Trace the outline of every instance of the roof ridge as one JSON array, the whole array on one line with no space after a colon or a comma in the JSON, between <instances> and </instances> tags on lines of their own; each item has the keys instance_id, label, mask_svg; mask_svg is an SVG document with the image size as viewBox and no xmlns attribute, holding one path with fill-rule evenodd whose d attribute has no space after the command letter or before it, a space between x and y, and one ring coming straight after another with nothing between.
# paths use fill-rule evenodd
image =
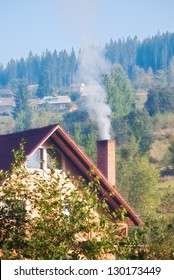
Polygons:
<instances>
[{"instance_id":1,"label":"roof ridge","mask_svg":"<svg viewBox=\"0 0 174 280\"><path fill-rule=\"evenodd\" d=\"M0 137L14 135L19 135L25 133L29 131L32 132L33 130L33 132L38 130L40 131L45 129L49 129L56 128L61 124L58 123L56 124L52 124L47 126L37 127L39 128L35 127L37 128L32 128L25 130L13 132L4 134L0 134Z\"/></svg>"}]
</instances>

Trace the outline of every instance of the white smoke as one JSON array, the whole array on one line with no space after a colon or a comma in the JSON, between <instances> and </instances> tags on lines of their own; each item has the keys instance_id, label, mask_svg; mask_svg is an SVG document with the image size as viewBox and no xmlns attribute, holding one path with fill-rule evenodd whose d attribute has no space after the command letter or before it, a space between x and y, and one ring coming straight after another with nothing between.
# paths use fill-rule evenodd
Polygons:
<instances>
[{"instance_id":1,"label":"white smoke","mask_svg":"<svg viewBox=\"0 0 174 280\"><path fill-rule=\"evenodd\" d=\"M91 46L81 52L79 59L79 62L77 74L78 80L85 82L86 86L84 92L86 103L86 107L89 114L91 118L97 122L99 128L100 134L101 139L110 139L110 130L111 126L110 119L111 110L109 106L106 102L106 92L102 86L101 79L103 75L109 73L111 68L110 63L106 59L102 50L98 48Z\"/></svg>"}]
</instances>

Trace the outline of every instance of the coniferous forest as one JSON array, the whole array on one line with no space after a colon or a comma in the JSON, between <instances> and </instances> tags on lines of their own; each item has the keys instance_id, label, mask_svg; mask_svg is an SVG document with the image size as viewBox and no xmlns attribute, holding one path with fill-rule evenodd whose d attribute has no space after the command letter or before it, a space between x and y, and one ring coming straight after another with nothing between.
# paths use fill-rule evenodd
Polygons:
<instances>
[{"instance_id":1,"label":"coniferous forest","mask_svg":"<svg viewBox=\"0 0 174 280\"><path fill-rule=\"evenodd\" d=\"M69 86L73 81L77 69L78 61L78 57L81 50L76 54L73 48L70 53L65 50L51 52L47 50L40 56L31 52L26 59L22 58L18 60L11 59L6 66L0 65L0 86L5 87L14 85L14 82L20 79L26 79L28 84L38 84L42 79L47 78L47 82L52 88ZM137 71L137 67L144 70L146 73L150 68L155 73L156 71L161 70L167 71L171 62L171 60L174 55L174 33L167 33L163 34L158 34L150 38L147 38L140 42L137 37L124 39L115 40L111 39L105 46L105 55L113 64L118 63L121 65L131 81L135 76Z\"/></svg>"}]
</instances>

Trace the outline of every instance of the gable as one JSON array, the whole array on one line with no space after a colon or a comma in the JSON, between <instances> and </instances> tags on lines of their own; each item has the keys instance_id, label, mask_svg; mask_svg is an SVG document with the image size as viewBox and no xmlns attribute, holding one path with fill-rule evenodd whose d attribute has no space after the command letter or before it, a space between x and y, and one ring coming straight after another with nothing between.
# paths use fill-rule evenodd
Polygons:
<instances>
[{"instance_id":1,"label":"gable","mask_svg":"<svg viewBox=\"0 0 174 280\"><path fill-rule=\"evenodd\" d=\"M7 135L0 135L0 169L7 170L9 169L11 164L13 161L13 156L12 149L19 149L19 145L23 138L26 142L25 147L25 151L27 156L31 156L38 148L46 143L53 144L57 150L59 154L60 159L62 168L65 172L70 171L73 175L82 176L89 182L91 179L91 174L88 172L92 169L97 176L99 177L101 186L101 195L105 197L108 201L110 208L114 210L121 206L121 205L127 210L128 222L129 225L137 225L139 226L143 224L141 220L131 207L126 203L122 197L117 191L109 182L106 178L98 169L94 164L80 148L76 144L70 137L62 128L61 126L56 124L57 125L53 125L41 128L33 129L27 131L15 133Z\"/></svg>"},{"instance_id":2,"label":"gable","mask_svg":"<svg viewBox=\"0 0 174 280\"><path fill-rule=\"evenodd\" d=\"M18 132L10 134L4 135L0 135L0 170L2 170L6 171L10 169L11 164L14 160L13 153L14 148L15 150L19 150L20 146L20 144L24 138L25 142L25 151L28 156L34 152L39 146L47 140L52 133L57 127L57 125L54 125L46 127L37 129L33 129L21 132Z\"/></svg>"}]
</instances>

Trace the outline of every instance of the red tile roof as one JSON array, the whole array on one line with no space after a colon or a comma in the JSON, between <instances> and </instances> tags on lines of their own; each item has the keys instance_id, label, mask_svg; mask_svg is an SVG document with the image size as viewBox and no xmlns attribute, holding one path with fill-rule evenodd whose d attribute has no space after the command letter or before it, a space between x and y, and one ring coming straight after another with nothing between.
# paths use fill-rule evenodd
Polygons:
<instances>
[{"instance_id":1,"label":"red tile roof","mask_svg":"<svg viewBox=\"0 0 174 280\"><path fill-rule=\"evenodd\" d=\"M33 152L49 138L52 138L55 143L62 151L76 166L87 180L90 180L90 176L89 171L92 168L95 174L99 176L102 189L101 190L101 194L108 199L109 204L112 209L116 209L122 205L127 211L127 215L129 219L128 224L131 225L136 225L140 226L143 225L143 222L133 210L125 201L115 188L111 185L105 177L87 156L76 144L71 138L63 129L59 124L49 126L40 128L32 129L25 131L10 134L6 135L0 135L0 169L5 170L9 170L10 166L13 161L13 156L12 149L19 149L19 145L24 138L26 142L25 149L26 155L29 155Z\"/></svg>"}]
</instances>

